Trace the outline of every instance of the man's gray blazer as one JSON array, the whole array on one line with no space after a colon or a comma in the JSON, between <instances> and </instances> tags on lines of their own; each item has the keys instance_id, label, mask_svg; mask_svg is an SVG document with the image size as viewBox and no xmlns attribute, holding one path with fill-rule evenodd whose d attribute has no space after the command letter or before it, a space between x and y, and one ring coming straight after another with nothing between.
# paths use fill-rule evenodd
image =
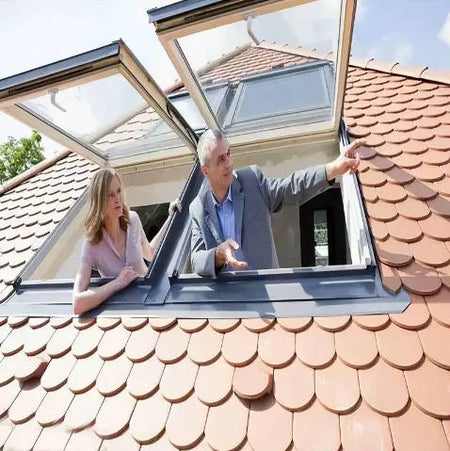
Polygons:
<instances>
[{"instance_id":1,"label":"man's gray blazer","mask_svg":"<svg viewBox=\"0 0 450 451\"><path fill-rule=\"evenodd\" d=\"M327 182L325 167L323 165L303 170L297 171L286 178L277 178L273 179L265 178L257 166L245 167L234 172L231 189L236 228L240 230L241 242L241 248L249 269L278 268L279 264L272 232L270 213L278 211L284 204L293 205L300 205L327 189L331 185ZM192 270L199 275L216 277L215 260L215 248L224 241L220 224L212 197L209 184L205 182L199 193L190 206L190 212L192 220L191 253Z\"/></svg>"}]
</instances>

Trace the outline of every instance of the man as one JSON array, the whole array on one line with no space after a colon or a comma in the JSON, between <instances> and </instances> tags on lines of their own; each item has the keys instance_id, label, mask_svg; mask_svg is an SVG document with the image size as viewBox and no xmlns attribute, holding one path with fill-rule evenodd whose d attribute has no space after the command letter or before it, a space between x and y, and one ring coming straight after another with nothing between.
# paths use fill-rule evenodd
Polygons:
<instances>
[{"instance_id":1,"label":"man","mask_svg":"<svg viewBox=\"0 0 450 451\"><path fill-rule=\"evenodd\" d=\"M228 139L222 134L208 129L200 139L197 149L203 175L209 181L208 186L204 185L190 206L192 221L191 258L193 271L203 276L215 277L219 271L225 268L231 270L273 268L279 267L272 231L270 213L278 211L284 204L300 205L316 195L328 189L336 177L345 174L349 169L353 174L359 166L359 154L355 151L363 142L358 140L348 146L345 153L330 163L295 172L286 178L266 179L256 166L246 167L233 172Z\"/></svg>"}]
</instances>

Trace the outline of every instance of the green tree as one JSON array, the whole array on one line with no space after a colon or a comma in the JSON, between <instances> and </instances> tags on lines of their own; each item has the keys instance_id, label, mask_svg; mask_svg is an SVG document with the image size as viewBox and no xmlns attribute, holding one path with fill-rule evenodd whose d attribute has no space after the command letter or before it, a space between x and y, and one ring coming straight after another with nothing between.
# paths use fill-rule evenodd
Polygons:
<instances>
[{"instance_id":1,"label":"green tree","mask_svg":"<svg viewBox=\"0 0 450 451\"><path fill-rule=\"evenodd\" d=\"M41 136L37 131L33 130L31 137L23 137L18 140L11 137L4 143L0 145L0 184L30 168L34 165L44 160L43 148L41 145Z\"/></svg>"}]
</instances>

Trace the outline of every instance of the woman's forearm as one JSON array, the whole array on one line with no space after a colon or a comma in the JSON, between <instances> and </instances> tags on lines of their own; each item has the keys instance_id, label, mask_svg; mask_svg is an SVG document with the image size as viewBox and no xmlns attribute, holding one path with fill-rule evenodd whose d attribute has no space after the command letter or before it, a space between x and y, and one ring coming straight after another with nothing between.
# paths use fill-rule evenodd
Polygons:
<instances>
[{"instance_id":1,"label":"woman's forearm","mask_svg":"<svg viewBox=\"0 0 450 451\"><path fill-rule=\"evenodd\" d=\"M74 313L78 315L94 308L101 304L103 302L119 290L120 288L117 283L117 279L115 279L101 286L94 289L88 289L84 291L80 291L73 294L73 307Z\"/></svg>"}]
</instances>

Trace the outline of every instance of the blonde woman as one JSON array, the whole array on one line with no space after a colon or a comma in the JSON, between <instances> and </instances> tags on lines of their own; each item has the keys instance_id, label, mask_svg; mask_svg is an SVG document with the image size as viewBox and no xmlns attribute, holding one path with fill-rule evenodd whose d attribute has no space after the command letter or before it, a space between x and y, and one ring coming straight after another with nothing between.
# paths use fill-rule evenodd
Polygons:
<instances>
[{"instance_id":1,"label":"blonde woman","mask_svg":"<svg viewBox=\"0 0 450 451\"><path fill-rule=\"evenodd\" d=\"M73 293L73 309L75 314L80 314L96 307L116 292L124 288L137 278L146 274L147 268L144 259L152 262L158 246L167 228L170 218L177 209L181 209L178 199L170 204L169 211L169 216L155 237L149 243L146 237L140 220L137 214L129 209L125 201L122 183L118 174L113 168L101 168L94 176L90 185L90 203L87 218L85 223L86 235L82 248L81 263L75 279ZM101 277L113 277L113 280L95 289L89 289L89 283L92 269L97 270Z\"/></svg>"}]
</instances>

